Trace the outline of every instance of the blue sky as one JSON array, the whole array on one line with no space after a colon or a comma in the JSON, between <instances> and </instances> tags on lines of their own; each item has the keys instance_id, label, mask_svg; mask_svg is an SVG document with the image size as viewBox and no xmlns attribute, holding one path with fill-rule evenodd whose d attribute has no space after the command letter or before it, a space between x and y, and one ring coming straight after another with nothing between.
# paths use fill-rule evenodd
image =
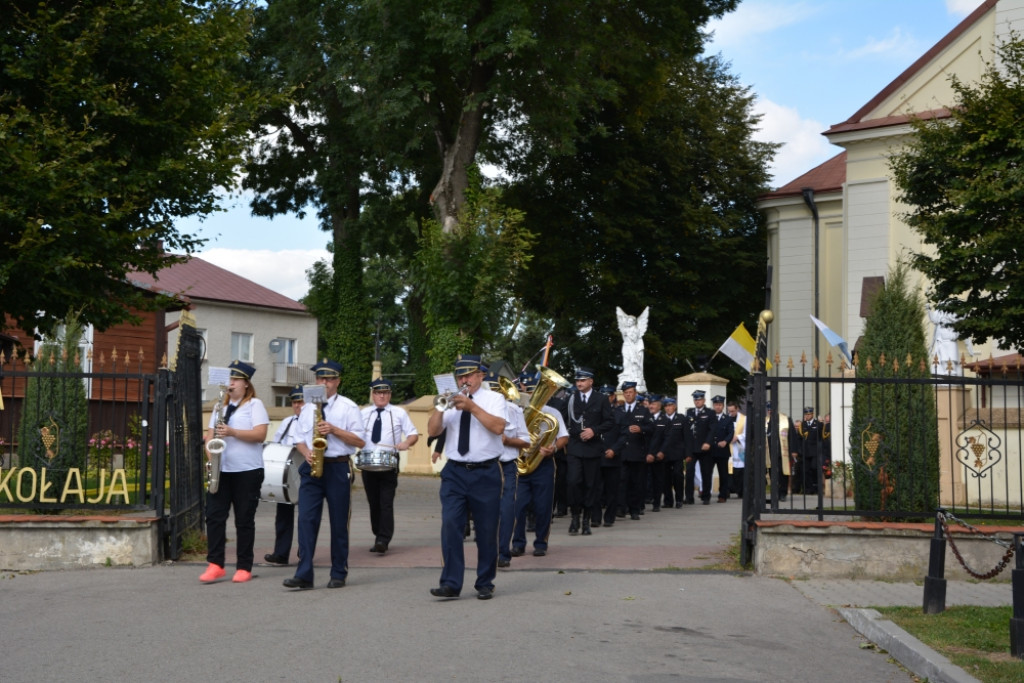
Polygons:
<instances>
[{"instance_id":1,"label":"blue sky","mask_svg":"<svg viewBox=\"0 0 1024 683\"><path fill-rule=\"evenodd\" d=\"M772 167L774 185L781 185L842 151L830 145L820 133L850 116L981 4L981 0L743 0L736 11L707 27L715 34L708 51L719 54L731 64L731 72L756 95L755 109L763 116L758 138L783 143ZM210 239L200 257L297 300L307 291L305 271L319 259L326 258L327 235L319 229L315 216L301 220L288 216L270 220L250 216L244 196L224 200L225 211L201 223L195 219L179 222L178 229Z\"/></svg>"}]
</instances>

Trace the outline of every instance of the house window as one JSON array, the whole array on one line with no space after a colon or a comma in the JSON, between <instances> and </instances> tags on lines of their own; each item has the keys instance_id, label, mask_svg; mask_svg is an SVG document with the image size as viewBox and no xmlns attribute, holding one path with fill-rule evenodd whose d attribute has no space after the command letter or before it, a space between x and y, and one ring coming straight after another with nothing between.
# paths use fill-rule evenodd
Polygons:
<instances>
[{"instance_id":1,"label":"house window","mask_svg":"<svg viewBox=\"0 0 1024 683\"><path fill-rule=\"evenodd\" d=\"M232 332L231 339L231 358L251 363L253 360L253 335L250 333L242 333Z\"/></svg>"},{"instance_id":2,"label":"house window","mask_svg":"<svg viewBox=\"0 0 1024 683\"><path fill-rule=\"evenodd\" d=\"M284 362L289 365L295 365L297 362L297 340L293 339L282 339L284 347L283 349L284 353Z\"/></svg>"}]
</instances>

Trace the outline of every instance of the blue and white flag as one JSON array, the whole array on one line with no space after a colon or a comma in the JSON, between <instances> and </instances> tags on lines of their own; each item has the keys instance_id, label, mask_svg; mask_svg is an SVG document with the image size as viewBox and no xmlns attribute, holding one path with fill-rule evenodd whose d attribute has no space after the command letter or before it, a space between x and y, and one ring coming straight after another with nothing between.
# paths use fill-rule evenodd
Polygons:
<instances>
[{"instance_id":1,"label":"blue and white flag","mask_svg":"<svg viewBox=\"0 0 1024 683\"><path fill-rule=\"evenodd\" d=\"M853 360L848 348L848 344L843 338L814 316L810 315L812 321L825 337L829 344L839 349L850 365L853 366Z\"/></svg>"}]
</instances>

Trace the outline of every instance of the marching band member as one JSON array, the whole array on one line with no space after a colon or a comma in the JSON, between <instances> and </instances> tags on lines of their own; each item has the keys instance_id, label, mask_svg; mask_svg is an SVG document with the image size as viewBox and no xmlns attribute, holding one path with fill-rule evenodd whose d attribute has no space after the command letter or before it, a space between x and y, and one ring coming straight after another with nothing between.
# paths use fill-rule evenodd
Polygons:
<instances>
[{"instance_id":1,"label":"marching band member","mask_svg":"<svg viewBox=\"0 0 1024 683\"><path fill-rule=\"evenodd\" d=\"M369 435L367 448L386 447L401 451L411 448L418 440L419 434L405 409L390 404L393 384L389 379L377 378L370 383L372 394L372 405L363 409L362 416L364 434ZM394 503L399 473L397 462L395 468L387 471L373 471L361 470L360 474L370 510L371 528L376 541L369 552L383 554L387 551L394 533Z\"/></svg>"},{"instance_id":2,"label":"marching band member","mask_svg":"<svg viewBox=\"0 0 1024 683\"><path fill-rule=\"evenodd\" d=\"M516 518L517 483L518 479L517 461L520 450L530 445L530 435L524 417L523 407L512 401L507 401L506 405L508 422L502 436L503 452L499 459L502 471L503 485L499 515L498 538L498 560L496 565L500 568L509 567L512 554L510 549ZM498 376L489 372L485 380L493 391L497 391L499 386Z\"/></svg>"},{"instance_id":3,"label":"marching band member","mask_svg":"<svg viewBox=\"0 0 1024 683\"><path fill-rule=\"evenodd\" d=\"M568 432L560 412L551 406L550 401L540 409L557 421L556 438L552 446L540 447L539 452L544 458L533 472L518 477L514 500L515 525L512 540L512 556L519 556L525 553L527 529L526 525L527 511L533 509L535 513L533 555L539 557L547 554L554 501L555 479L556 466L554 456L557 451L565 447L569 439ZM522 385L527 391L536 386L536 382L532 381Z\"/></svg>"},{"instance_id":4,"label":"marching band member","mask_svg":"<svg viewBox=\"0 0 1024 683\"><path fill-rule=\"evenodd\" d=\"M454 374L461 391L449 397L448 401L454 409L434 410L428 421L428 435L434 438L447 431L445 450L447 461L441 473L440 499L442 506L442 524L441 535L443 566L438 586L430 590L431 595L441 598L457 598L461 593L465 570L463 531L469 512L473 515L477 550L477 577L474 585L478 599L485 600L493 597L498 551L498 520L502 486L502 474L499 459L503 451L502 438L507 422L506 398L482 385L486 369L477 355L460 355L455 364ZM436 463L437 453L431 458Z\"/></svg>"},{"instance_id":5,"label":"marching band member","mask_svg":"<svg viewBox=\"0 0 1024 683\"><path fill-rule=\"evenodd\" d=\"M298 537L299 541L299 561L295 575L284 580L283 585L288 588L311 589L314 584L313 560L321 521L324 501L327 502L330 527L331 569L327 588L339 588L345 586L348 570L348 525L351 504L350 459L356 450L364 446L361 415L355 403L337 393L341 380L342 364L325 359L320 363L313 366L317 384L325 387L326 401L322 406L322 420L320 414L321 406L310 404L301 411L300 420L304 441L296 446L307 460L299 468L300 477ZM311 476L314 437L325 437L327 445L324 456L323 475L318 478Z\"/></svg>"},{"instance_id":6,"label":"marching band member","mask_svg":"<svg viewBox=\"0 0 1024 683\"><path fill-rule=\"evenodd\" d=\"M264 556L265 563L275 566L287 566L294 535L294 514L296 506L294 503L277 503L275 514L275 540L273 552ZM282 421L274 435L272 442L290 446L295 446L304 439L298 423L298 418L304 403L302 385L296 385L291 390L289 394L293 414Z\"/></svg>"},{"instance_id":7,"label":"marching band member","mask_svg":"<svg viewBox=\"0 0 1024 683\"><path fill-rule=\"evenodd\" d=\"M254 557L255 519L264 473L263 467L262 444L266 437L269 418L263 403L257 398L250 380L255 371L254 367L236 359L229 365L230 379L221 408L223 414L218 422L217 410L211 416L206 442L215 437L224 441L224 449L221 455L220 479L217 493L207 493L208 567L200 577L200 582L209 583L225 576L226 523L229 511L233 510L237 537L236 570L231 580L238 583L250 581Z\"/></svg>"}]
</instances>

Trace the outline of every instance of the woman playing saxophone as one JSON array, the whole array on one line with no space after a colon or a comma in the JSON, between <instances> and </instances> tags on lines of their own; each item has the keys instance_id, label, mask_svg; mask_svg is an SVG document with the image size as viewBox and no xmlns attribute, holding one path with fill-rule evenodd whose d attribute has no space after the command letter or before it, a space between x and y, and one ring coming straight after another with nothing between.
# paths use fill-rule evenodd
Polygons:
<instances>
[{"instance_id":1,"label":"woman playing saxophone","mask_svg":"<svg viewBox=\"0 0 1024 683\"><path fill-rule=\"evenodd\" d=\"M200 577L200 581L207 583L223 578L226 574L225 567L226 522L229 514L233 509L237 539L236 571L231 581L245 582L250 580L254 556L255 516L264 474L263 466L262 445L266 437L269 418L263 403L257 397L250 380L256 368L237 360L229 365L230 379L220 410L215 410L211 418L206 438L207 443L215 438L223 441L219 485L214 492L208 492L206 520L208 539L207 569Z\"/></svg>"}]
</instances>

